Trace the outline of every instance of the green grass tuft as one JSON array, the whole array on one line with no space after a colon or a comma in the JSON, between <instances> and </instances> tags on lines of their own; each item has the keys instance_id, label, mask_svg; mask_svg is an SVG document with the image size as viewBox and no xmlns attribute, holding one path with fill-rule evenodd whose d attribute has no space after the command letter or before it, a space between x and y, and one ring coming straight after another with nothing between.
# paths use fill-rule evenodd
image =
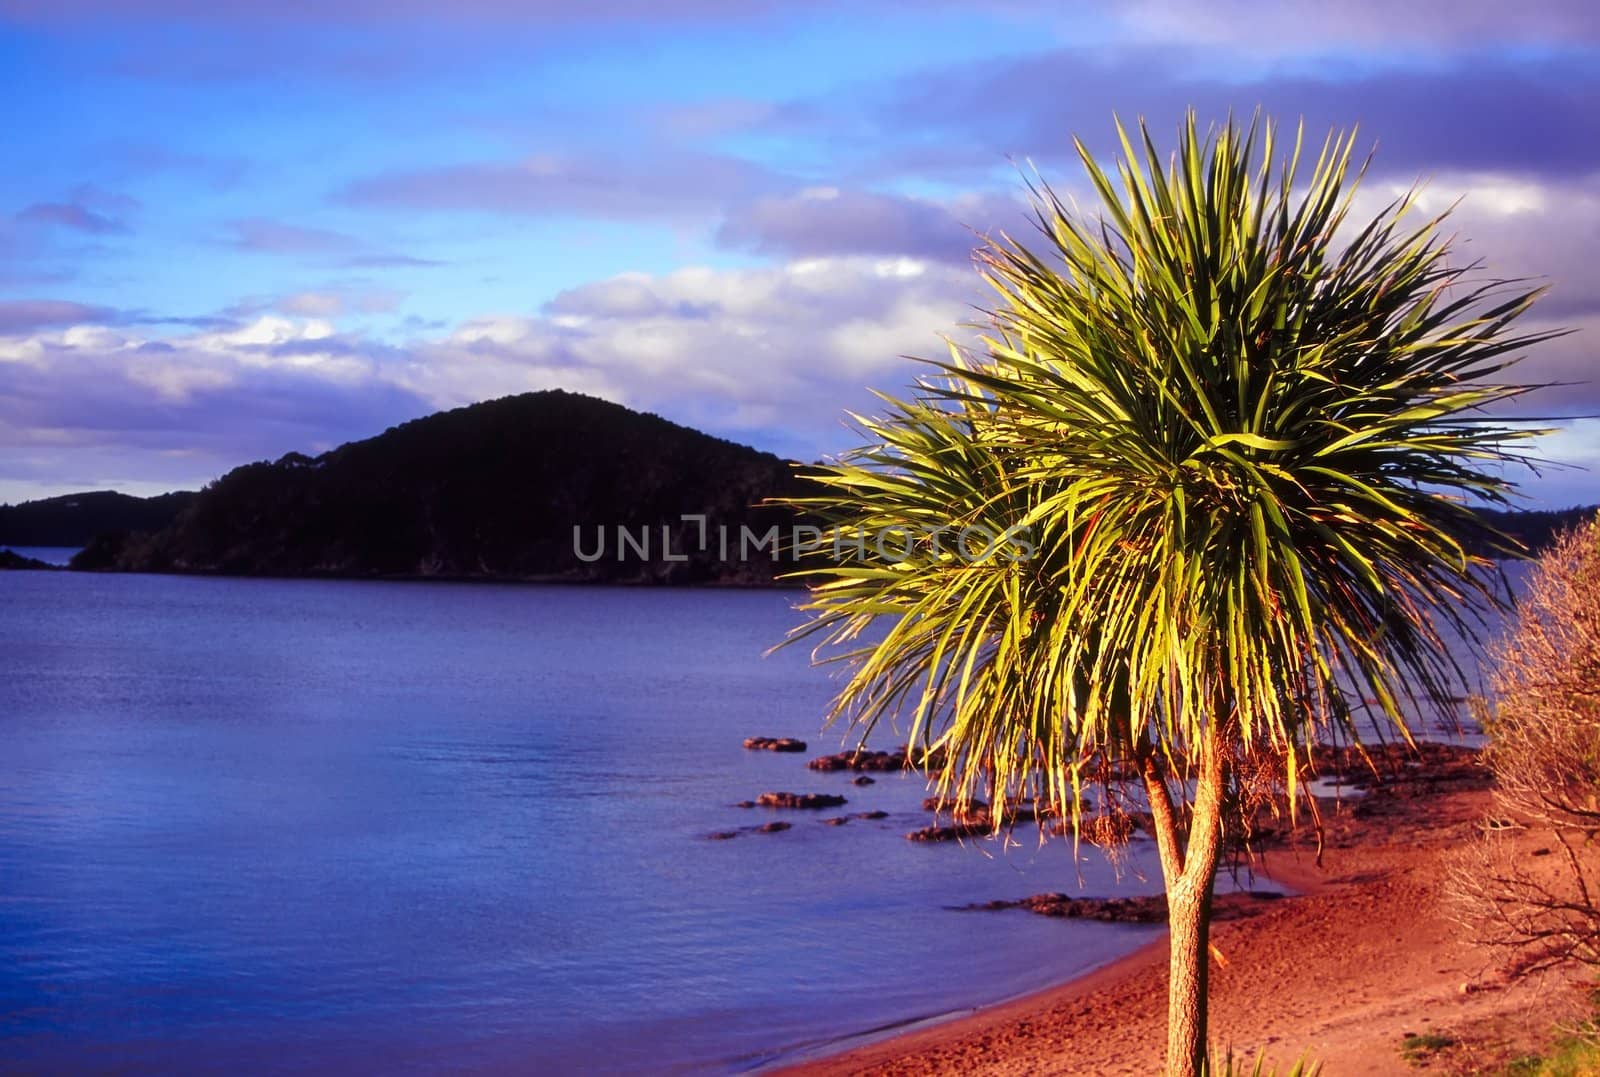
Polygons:
<instances>
[{"instance_id":1,"label":"green grass tuft","mask_svg":"<svg viewBox=\"0 0 1600 1077\"><path fill-rule=\"evenodd\" d=\"M1548 1056L1527 1056L1514 1060L1503 1070L1503 1077L1600 1077L1600 1045L1589 1039L1573 1038L1558 1044Z\"/></svg>"},{"instance_id":2,"label":"green grass tuft","mask_svg":"<svg viewBox=\"0 0 1600 1077\"><path fill-rule=\"evenodd\" d=\"M1455 1038L1447 1035L1437 1033L1413 1034L1405 1035L1401 1043L1401 1055L1407 1061L1415 1065L1420 1065L1430 1060L1434 1055L1457 1045L1459 1041Z\"/></svg>"}]
</instances>

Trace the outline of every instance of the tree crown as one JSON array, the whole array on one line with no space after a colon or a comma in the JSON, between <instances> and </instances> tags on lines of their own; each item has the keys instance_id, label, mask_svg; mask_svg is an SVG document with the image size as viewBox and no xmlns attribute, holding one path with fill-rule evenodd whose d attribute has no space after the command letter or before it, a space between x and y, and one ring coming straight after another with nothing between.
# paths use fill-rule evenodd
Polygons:
<instances>
[{"instance_id":1,"label":"tree crown","mask_svg":"<svg viewBox=\"0 0 1600 1077\"><path fill-rule=\"evenodd\" d=\"M1301 131L1283 153L1271 122L1229 123L1203 137L1191 113L1172 157L1164 158L1142 124L1134 137L1118 125L1122 154L1110 173L1076 143L1099 215L1078 213L1041 180L1030 183L1038 233L1031 245L1003 236L977 255L996 299L977 349L955 347L906 401L886 397L883 416L858 420L869 444L812 474L824 492L798 503L830 519L835 548L859 554L818 569L798 634L848 670L833 713L866 727L903 711L917 743L942 749L941 789L966 799L982 784L998 799L1039 785L1076 812L1083 777L1134 756L1181 768L1210 728L1237 751L1288 757L1292 794L1296 753L1315 729L1354 729L1363 710L1404 728L1408 705L1453 696L1463 678L1444 637L1476 635L1464 598L1495 604L1499 595L1474 547L1494 539L1474 505L1506 500L1504 466L1532 430L1486 418L1485 411L1529 390L1501 377L1518 352L1553 334L1513 330L1540 290L1451 265L1443 215L1419 220L1412 194L1394 200L1365 222L1350 219L1362 169L1351 170L1355 135L1331 133L1306 174ZM897 536L887 555L871 540L886 529Z\"/></svg>"}]
</instances>

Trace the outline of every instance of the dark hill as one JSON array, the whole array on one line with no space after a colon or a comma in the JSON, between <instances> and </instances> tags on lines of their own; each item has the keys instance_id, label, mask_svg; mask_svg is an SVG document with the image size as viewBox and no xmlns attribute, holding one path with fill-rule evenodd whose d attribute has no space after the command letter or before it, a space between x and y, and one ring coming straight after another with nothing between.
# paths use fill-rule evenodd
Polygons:
<instances>
[{"instance_id":1,"label":"dark hill","mask_svg":"<svg viewBox=\"0 0 1600 1077\"><path fill-rule=\"evenodd\" d=\"M1586 523L1594 518L1600 507L1591 505L1557 510L1486 511L1484 515L1490 525L1522 543L1528 550L1536 552L1548 547L1561 533Z\"/></svg>"},{"instance_id":2,"label":"dark hill","mask_svg":"<svg viewBox=\"0 0 1600 1077\"><path fill-rule=\"evenodd\" d=\"M27 570L58 570L60 566L21 555L10 549L0 548L0 571Z\"/></svg>"},{"instance_id":3,"label":"dark hill","mask_svg":"<svg viewBox=\"0 0 1600 1077\"><path fill-rule=\"evenodd\" d=\"M16 545L79 544L95 531L106 531L72 560L76 569L261 575L415 578L545 579L602 582L766 584L793 562L771 557L772 531L786 539L799 521L787 510L759 505L766 498L802 491L790 464L774 456L597 399L557 390L503 398L422 418L312 458L298 453L234 469L199 493L144 500L108 493L73 495L0 510L18 519L69 521L75 530L19 530L4 538ZM1593 509L1489 514L1489 522L1537 550L1555 533L1593 514ZM663 528L670 539L670 556L663 549Z\"/></svg>"},{"instance_id":4,"label":"dark hill","mask_svg":"<svg viewBox=\"0 0 1600 1077\"><path fill-rule=\"evenodd\" d=\"M776 566L766 548L738 557L741 527L761 535L776 524L786 534L795 517L787 510L751 506L796 485L789 464L779 458L594 398L556 390L499 399L429 416L312 458L297 453L235 469L207 487L173 524L152 534L107 538L77 556L73 568L289 576L492 578L681 583L770 583ZM630 546L619 555L618 527L627 528L636 545L648 535L648 555ZM733 555L720 556L718 527L728 528ZM685 514L707 516L707 541L702 549L699 523L681 519ZM662 555L662 527L672 536L670 561ZM574 547L575 526L585 555L602 557L585 561Z\"/></svg>"},{"instance_id":5,"label":"dark hill","mask_svg":"<svg viewBox=\"0 0 1600 1077\"><path fill-rule=\"evenodd\" d=\"M0 505L0 546L85 546L96 536L109 532L157 531L169 525L197 497L193 492L181 491L148 498L141 498L111 491L94 491L64 495L12 505Z\"/></svg>"}]
</instances>

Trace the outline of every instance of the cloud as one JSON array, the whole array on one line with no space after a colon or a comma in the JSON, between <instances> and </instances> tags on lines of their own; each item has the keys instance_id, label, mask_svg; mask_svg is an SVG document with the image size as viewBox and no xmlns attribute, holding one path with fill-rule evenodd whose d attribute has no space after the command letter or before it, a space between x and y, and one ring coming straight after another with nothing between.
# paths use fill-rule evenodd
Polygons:
<instances>
[{"instance_id":1,"label":"cloud","mask_svg":"<svg viewBox=\"0 0 1600 1077\"><path fill-rule=\"evenodd\" d=\"M969 194L944 201L830 186L805 187L759 164L733 157L673 150L660 155L643 153L627 161L586 154L539 154L513 164L476 164L371 177L351 185L339 197L345 203L367 206L541 217L588 216L613 219L661 219L693 222L719 220L713 240L722 248L781 258L803 258L842 255L907 256L966 264L985 231L996 226L1015 227L1022 219L1022 203L1007 196Z\"/></svg>"},{"instance_id":2,"label":"cloud","mask_svg":"<svg viewBox=\"0 0 1600 1077\"><path fill-rule=\"evenodd\" d=\"M245 252L285 256L322 257L344 268L359 269L432 267L442 263L397 252L378 249L363 239L339 231L303 226L269 218L251 217L230 221L223 242L228 246Z\"/></svg>"},{"instance_id":3,"label":"cloud","mask_svg":"<svg viewBox=\"0 0 1600 1077\"><path fill-rule=\"evenodd\" d=\"M1600 38L1600 18L1586 0L1532 0L1509 7L1497 0L1412 0L1404 5L1377 0L1325 0L1321 3L1263 4L1249 0L1099 0L1083 10L1035 12L1012 0L876 0L865 5L834 0L682 0L668 5L651 0L468 0L326 0L320 3L240 0L224 5L191 0L0 0L0 13L20 21L42 24L106 17L205 24L280 25L422 22L434 26L528 26L537 28L695 25L779 19L834 9L876 15L951 7L1044 23L1100 14L1134 40L1299 44L1474 41L1565 42Z\"/></svg>"},{"instance_id":4,"label":"cloud","mask_svg":"<svg viewBox=\"0 0 1600 1077\"><path fill-rule=\"evenodd\" d=\"M185 325L198 329L233 331L255 322L264 315L278 314L298 318L334 321L347 315L369 315L395 312L405 294L396 290L373 287L364 282L327 283L320 287L277 296L248 296L232 304L215 315L182 319L155 319L143 317L128 320L130 324L151 325L163 323Z\"/></svg>"},{"instance_id":5,"label":"cloud","mask_svg":"<svg viewBox=\"0 0 1600 1077\"><path fill-rule=\"evenodd\" d=\"M1542 176L1579 175L1600 167L1600 68L1589 54L1560 51L1534 58L1514 52L1464 52L1430 63L1369 56L1360 65L1330 61L1277 66L1246 55L1230 67L1176 45L1100 50L1056 49L989 64L930 69L879 89L794 103L772 120L773 132L833 147L838 166L877 176L915 172L925 177L962 177L1003 167L1008 159L1037 160L1048 168L1073 167L1071 135L1079 135L1101 156L1114 151L1113 114L1131 122L1144 116L1165 142L1191 106L1206 124L1262 108L1291 130L1300 117L1317 142L1331 128L1359 125L1365 141L1378 143L1376 166L1381 172L1413 175L1438 171L1500 171Z\"/></svg>"},{"instance_id":6,"label":"cloud","mask_svg":"<svg viewBox=\"0 0 1600 1077\"><path fill-rule=\"evenodd\" d=\"M277 307L286 314L325 318L333 317L343 313L345 309L344 298L336 294L307 292L288 296L278 302Z\"/></svg>"},{"instance_id":7,"label":"cloud","mask_svg":"<svg viewBox=\"0 0 1600 1077\"><path fill-rule=\"evenodd\" d=\"M110 326L78 325L51 331L0 338L0 484L40 483L49 469L62 489L125 481L194 486L236 465L296 448L319 450L434 410L430 405L376 372L393 357L381 344L340 338L326 322L265 316L239 328L154 337Z\"/></svg>"},{"instance_id":8,"label":"cloud","mask_svg":"<svg viewBox=\"0 0 1600 1077\"><path fill-rule=\"evenodd\" d=\"M653 126L668 138L679 140L699 140L758 128L773 118L778 107L769 102L743 98L725 97L693 102L668 105L650 110L649 116Z\"/></svg>"},{"instance_id":9,"label":"cloud","mask_svg":"<svg viewBox=\"0 0 1600 1077\"><path fill-rule=\"evenodd\" d=\"M73 189L65 198L34 201L16 212L0 214L0 288L29 288L56 285L77 277L87 256L106 249L98 241L106 237L130 233L125 216L141 207L136 199L84 183Z\"/></svg>"},{"instance_id":10,"label":"cloud","mask_svg":"<svg viewBox=\"0 0 1600 1077\"><path fill-rule=\"evenodd\" d=\"M1557 466L1542 467L1524 494L1537 495L1538 504L1548 506L1592 505L1600 500L1600 419L1586 419L1564 424L1552 434L1540 438L1532 444L1534 453L1547 460L1560 461Z\"/></svg>"},{"instance_id":11,"label":"cloud","mask_svg":"<svg viewBox=\"0 0 1600 1077\"><path fill-rule=\"evenodd\" d=\"M127 233L129 229L123 222L74 202L42 202L30 205L16 215L17 222L24 225L45 225L93 235L110 235Z\"/></svg>"},{"instance_id":12,"label":"cloud","mask_svg":"<svg viewBox=\"0 0 1600 1077\"><path fill-rule=\"evenodd\" d=\"M343 268L359 269L396 268L428 268L443 265L440 261L398 253L386 252L371 253L351 255L338 261Z\"/></svg>"},{"instance_id":13,"label":"cloud","mask_svg":"<svg viewBox=\"0 0 1600 1077\"><path fill-rule=\"evenodd\" d=\"M561 216L576 213L619 219L664 218L711 215L729 203L788 186L789 182L754 162L719 154L643 147L626 157L575 153L540 153L515 161L477 163L389 173L358 180L345 189L339 200L353 205L542 216Z\"/></svg>"},{"instance_id":14,"label":"cloud","mask_svg":"<svg viewBox=\"0 0 1600 1077\"><path fill-rule=\"evenodd\" d=\"M1600 280L1592 271L1593 251L1600 240L1600 173L1539 181L1506 174L1446 173L1435 177L1417 193L1416 218L1451 211L1442 232L1452 241L1452 265L1480 263L1475 278L1522 282L1514 287L1548 286L1548 290L1521 322L1519 332L1573 330L1568 335L1544 343L1525 355L1506 375L1510 381L1550 386L1516 401L1510 411L1522 415L1564 416L1600 413ZM1352 210L1352 221L1367 219L1392 200L1411 192L1410 184L1379 179L1364 184ZM1552 453L1565 454L1577 442L1560 438L1550 442ZM1600 500L1600 485L1589 499Z\"/></svg>"},{"instance_id":15,"label":"cloud","mask_svg":"<svg viewBox=\"0 0 1600 1077\"><path fill-rule=\"evenodd\" d=\"M505 372L529 363L551 376L580 372L594 389L618 401L801 456L838 448L841 406L870 407L867 385L901 389L914 376L901 355L943 355L940 335L968 316L979 285L971 272L917 260L839 257L744 269L686 268L662 275L626 274L574 288L555 297L539 316L491 318L468 323L419 352L415 388L434 399L457 403L479 391L480 376L502 386Z\"/></svg>"},{"instance_id":16,"label":"cloud","mask_svg":"<svg viewBox=\"0 0 1600 1077\"><path fill-rule=\"evenodd\" d=\"M561 294L539 313L478 318L399 343L337 331L332 304L315 292L278 301L300 314L263 313L238 323L163 334L106 322L102 312L55 308L0 322L0 485L41 481L40 459L54 458L63 487L130 478L193 485L248 460L326 447L438 409L512 393L557 387L599 395L778 451L809 457L840 445L840 408L871 406L863 385L902 386L913 376L900 353L942 354L938 335L965 316L975 292L971 273L902 259L835 258L754 269L685 269L659 276L637 274L596 281Z\"/></svg>"},{"instance_id":17,"label":"cloud","mask_svg":"<svg viewBox=\"0 0 1600 1077\"><path fill-rule=\"evenodd\" d=\"M1548 284L1550 290L1536 308L1542 318L1557 320L1600 315L1600 277L1593 272L1594 252L1600 245L1600 171L1577 176L1534 180L1515 175L1447 172L1431 178L1422 190L1418 209L1432 214L1454 207L1445 230L1454 236L1457 261L1481 261L1489 274ZM1373 211L1379 201L1404 194L1405 184L1370 182L1363 204Z\"/></svg>"},{"instance_id":18,"label":"cloud","mask_svg":"<svg viewBox=\"0 0 1600 1077\"><path fill-rule=\"evenodd\" d=\"M259 217L238 219L230 222L231 236L226 241L232 246L245 251L276 254L329 254L348 253L361 247L362 243L353 237L334 231L300 226Z\"/></svg>"},{"instance_id":19,"label":"cloud","mask_svg":"<svg viewBox=\"0 0 1600 1077\"><path fill-rule=\"evenodd\" d=\"M1023 219L1024 207L1015 200L997 197L968 196L951 204L916 198L824 187L760 199L730 211L717 232L717 241L724 246L773 256L812 257L840 254L899 255L967 264L989 229L1014 228Z\"/></svg>"},{"instance_id":20,"label":"cloud","mask_svg":"<svg viewBox=\"0 0 1600 1077\"><path fill-rule=\"evenodd\" d=\"M303 292L285 297L275 304L275 308L287 314L311 317L332 318L347 314L370 314L391 312L398 306L401 294L390 290L335 290L318 292Z\"/></svg>"},{"instance_id":21,"label":"cloud","mask_svg":"<svg viewBox=\"0 0 1600 1077\"><path fill-rule=\"evenodd\" d=\"M1253 0L1117 0L1102 6L1134 40L1200 45L1219 44L1245 47L1255 52L1278 45L1319 52L1340 45L1437 49L1465 44L1542 42L1568 46L1578 42L1600 42L1600 10L1588 0L1535 0L1509 5L1500 0L1335 0L1312 3L1260 3Z\"/></svg>"},{"instance_id":22,"label":"cloud","mask_svg":"<svg viewBox=\"0 0 1600 1077\"><path fill-rule=\"evenodd\" d=\"M64 326L105 324L116 319L119 313L109 308L61 300L36 299L0 301L0 334L28 333L47 328Z\"/></svg>"},{"instance_id":23,"label":"cloud","mask_svg":"<svg viewBox=\"0 0 1600 1077\"><path fill-rule=\"evenodd\" d=\"M364 24L414 20L434 24L464 24L557 26L580 25L612 27L619 22L645 24L722 23L794 13L801 14L829 7L847 7L841 0L680 0L668 5L655 0L587 0L579 5L567 0L415 0L324 0L320 3L241 0L225 5L197 0L0 0L0 13L25 22L48 23L95 17L178 20L202 23L341 23ZM937 4L937 0L880 0L878 8L915 10Z\"/></svg>"},{"instance_id":24,"label":"cloud","mask_svg":"<svg viewBox=\"0 0 1600 1077\"><path fill-rule=\"evenodd\" d=\"M986 298L974 271L956 261L900 254L802 257L774 265L622 274L567 289L538 310L474 317L445 328L414 320L401 340L338 330L336 319L365 305L386 307L391 299L354 287L322 287L241 305L230 320L159 333L109 311L63 304L0 309L0 483L38 482L44 457L57 459L64 486L128 476L193 484L250 459L317 450L432 411L511 393L556 387L595 394L804 460L848 447L855 439L839 425L844 409L875 410L867 386L900 392L922 371L902 356L943 357L942 334L956 332ZM1446 201L1463 185L1474 188L1460 220L1496 270L1521 273L1525 259L1576 276L1569 303L1538 314L1544 324L1576 326L1585 332L1544 346L1516 374L1520 379L1580 382L1528 408L1569 415L1600 411L1591 341L1600 338L1600 296L1587 278L1585 262L1600 206L1582 193L1590 180L1542 186L1511 177L1453 176L1425 198ZM1553 442L1571 460L1590 441ZM1377 183L1363 198L1379 201L1390 193Z\"/></svg>"}]
</instances>

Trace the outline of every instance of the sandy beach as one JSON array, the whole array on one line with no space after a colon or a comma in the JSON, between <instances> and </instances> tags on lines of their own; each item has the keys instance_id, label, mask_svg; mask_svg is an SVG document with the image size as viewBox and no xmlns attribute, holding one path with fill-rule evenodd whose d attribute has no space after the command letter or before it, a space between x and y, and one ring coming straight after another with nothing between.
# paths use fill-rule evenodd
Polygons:
<instances>
[{"instance_id":1,"label":"sandy beach","mask_svg":"<svg viewBox=\"0 0 1600 1077\"><path fill-rule=\"evenodd\" d=\"M1404 768L1360 798L1322 801L1327 836L1321 866L1303 837L1267 850L1256 867L1296 891L1292 898L1254 903L1214 927L1210 1023L1214 1042L1250 1058L1261 1052L1284 1064L1307 1052L1324 1063L1326 1076L1413 1073L1482 1073L1548 1043L1558 1020L1581 1013L1587 993L1572 974L1520 980L1506 975L1503 956L1469 940L1449 918L1442 890L1442 862L1452 848L1472 838L1491 807L1486 773L1472 758L1460 758ZM1160 942L1064 986L786 1070L785 1074L822 1077L864 1074L1145 1075L1159 1072L1165 1022L1165 942ZM1521 835L1521 855L1540 856L1537 835ZM984 915L1031 915L1019 910Z\"/></svg>"}]
</instances>

